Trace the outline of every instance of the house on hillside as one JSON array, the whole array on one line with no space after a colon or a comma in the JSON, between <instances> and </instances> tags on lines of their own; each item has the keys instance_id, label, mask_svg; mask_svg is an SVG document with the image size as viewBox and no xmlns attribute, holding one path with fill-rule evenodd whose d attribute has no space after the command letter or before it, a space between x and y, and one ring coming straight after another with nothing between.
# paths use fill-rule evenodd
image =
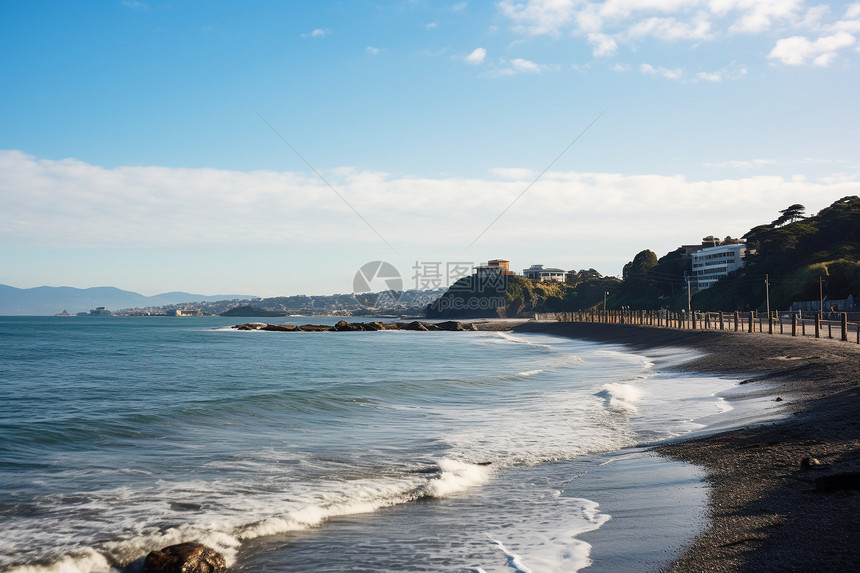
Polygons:
<instances>
[{"instance_id":1,"label":"house on hillside","mask_svg":"<svg viewBox=\"0 0 860 573\"><path fill-rule=\"evenodd\" d=\"M508 260L500 259L496 259L492 260L489 260L487 264L478 266L475 267L475 274L480 276L485 275L508 275L515 274L510 271L510 263Z\"/></svg>"},{"instance_id":2,"label":"house on hillside","mask_svg":"<svg viewBox=\"0 0 860 573\"><path fill-rule=\"evenodd\" d=\"M541 264L533 264L531 267L523 270L523 276L530 279L542 281L548 281L565 282L565 271L561 269L549 267L545 267Z\"/></svg>"}]
</instances>

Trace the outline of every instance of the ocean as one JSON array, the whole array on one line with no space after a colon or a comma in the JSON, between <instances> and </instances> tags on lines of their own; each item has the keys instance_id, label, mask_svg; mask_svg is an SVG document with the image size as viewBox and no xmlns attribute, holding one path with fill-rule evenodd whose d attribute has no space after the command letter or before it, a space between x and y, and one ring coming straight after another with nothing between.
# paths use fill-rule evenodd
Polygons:
<instances>
[{"instance_id":1,"label":"ocean","mask_svg":"<svg viewBox=\"0 0 860 573\"><path fill-rule=\"evenodd\" d=\"M0 570L20 573L135 571L148 551L179 542L199 541L222 551L233 571L441 571L506 572L656 570L672 560L703 527L707 492L699 469L650 454L642 446L701 430L713 419L730 416L730 395L738 381L666 371L664 367L691 358L690 352L672 351L646 356L621 347L537 334L494 332L355 332L291 333L232 330L235 319L211 317L0 317ZM338 319L287 317L292 324L332 323Z\"/></svg>"}]
</instances>

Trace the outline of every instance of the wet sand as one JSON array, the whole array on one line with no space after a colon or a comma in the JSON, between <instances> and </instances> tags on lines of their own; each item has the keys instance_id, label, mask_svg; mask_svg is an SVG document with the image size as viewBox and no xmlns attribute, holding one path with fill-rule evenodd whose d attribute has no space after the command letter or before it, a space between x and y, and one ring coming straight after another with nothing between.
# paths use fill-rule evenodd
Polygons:
<instances>
[{"instance_id":1,"label":"wet sand","mask_svg":"<svg viewBox=\"0 0 860 573\"><path fill-rule=\"evenodd\" d=\"M797 338L775 335L709 331L690 332L648 327L578 323L568 324L531 322L513 327L516 332L539 332L596 341L625 344L640 350L668 347L691 348L705 354L676 368L684 371L743 377L747 396L780 400L790 414L782 420L661 446L655 450L665 456L694 463L706 469L711 492L708 510L709 525L682 557L665 570L673 572L772 571L848 571L860 568L860 491L842 488L827 492L816 489L816 478L860 471L860 345L828 339ZM804 468L803 458L815 458L822 465Z\"/></svg>"}]
</instances>

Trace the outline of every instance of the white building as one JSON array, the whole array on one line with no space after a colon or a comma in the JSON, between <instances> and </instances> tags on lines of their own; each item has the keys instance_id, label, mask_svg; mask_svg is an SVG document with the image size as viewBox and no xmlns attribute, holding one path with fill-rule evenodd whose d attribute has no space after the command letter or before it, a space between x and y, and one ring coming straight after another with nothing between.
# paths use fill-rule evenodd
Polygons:
<instances>
[{"instance_id":1,"label":"white building","mask_svg":"<svg viewBox=\"0 0 860 573\"><path fill-rule=\"evenodd\" d=\"M700 249L691 254L692 264L692 287L699 289L709 288L721 278L743 267L744 263L743 259L747 250L745 244L730 244L721 246Z\"/></svg>"},{"instance_id":2,"label":"white building","mask_svg":"<svg viewBox=\"0 0 860 573\"><path fill-rule=\"evenodd\" d=\"M565 282L565 271L561 269L548 267L546 268L542 265L534 264L529 268L523 270L523 276L530 279L542 281L550 281Z\"/></svg>"}]
</instances>

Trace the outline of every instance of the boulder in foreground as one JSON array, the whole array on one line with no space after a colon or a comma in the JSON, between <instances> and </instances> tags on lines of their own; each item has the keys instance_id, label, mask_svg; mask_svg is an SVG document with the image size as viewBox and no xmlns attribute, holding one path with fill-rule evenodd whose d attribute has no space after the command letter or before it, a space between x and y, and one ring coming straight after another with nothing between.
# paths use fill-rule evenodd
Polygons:
<instances>
[{"instance_id":1,"label":"boulder in foreground","mask_svg":"<svg viewBox=\"0 0 860 573\"><path fill-rule=\"evenodd\" d=\"M170 546L149 553L144 562L143 573L223 573L227 571L225 559L221 554L211 548L199 543L190 542Z\"/></svg>"}]
</instances>

